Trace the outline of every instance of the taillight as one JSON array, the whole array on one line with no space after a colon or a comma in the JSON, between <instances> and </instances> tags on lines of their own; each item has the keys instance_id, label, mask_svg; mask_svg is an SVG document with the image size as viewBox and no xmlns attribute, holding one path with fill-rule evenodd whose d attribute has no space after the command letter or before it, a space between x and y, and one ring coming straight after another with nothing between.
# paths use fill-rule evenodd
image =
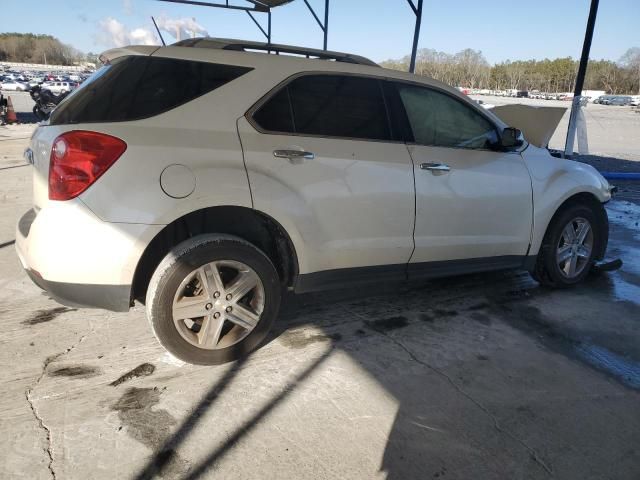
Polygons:
<instances>
[{"instance_id":1,"label":"taillight","mask_svg":"<svg viewBox=\"0 0 640 480\"><path fill-rule=\"evenodd\" d=\"M112 136L96 132L86 131L70 131L57 137L53 143L50 159L49 178L49 200L68 200L74 198L83 192L91 185L123 154L127 147L126 143L120 139Z\"/></svg>"}]
</instances>

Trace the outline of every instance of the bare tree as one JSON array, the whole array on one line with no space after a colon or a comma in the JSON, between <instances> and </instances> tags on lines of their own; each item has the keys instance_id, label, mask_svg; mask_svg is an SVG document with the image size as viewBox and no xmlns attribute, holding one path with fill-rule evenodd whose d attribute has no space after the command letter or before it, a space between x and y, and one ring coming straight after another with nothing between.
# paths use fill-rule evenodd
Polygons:
<instances>
[{"instance_id":1,"label":"bare tree","mask_svg":"<svg viewBox=\"0 0 640 480\"><path fill-rule=\"evenodd\" d=\"M622 57L621 56L620 62L623 66L631 70L636 72L636 79L638 83L638 94L640 94L640 47L633 47L628 49Z\"/></svg>"}]
</instances>

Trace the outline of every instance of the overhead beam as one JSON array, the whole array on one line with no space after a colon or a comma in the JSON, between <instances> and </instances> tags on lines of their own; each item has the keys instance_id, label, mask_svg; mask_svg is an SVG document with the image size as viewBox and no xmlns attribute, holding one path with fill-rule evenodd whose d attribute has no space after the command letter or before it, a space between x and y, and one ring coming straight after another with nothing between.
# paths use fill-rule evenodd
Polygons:
<instances>
[{"instance_id":1,"label":"overhead beam","mask_svg":"<svg viewBox=\"0 0 640 480\"><path fill-rule=\"evenodd\" d=\"M258 2L251 2L255 7L246 7L235 5L230 4L228 0L224 3L214 3L196 0L157 0L172 3L211 7L256 12L260 12L265 13L270 11L269 7Z\"/></svg>"}]
</instances>

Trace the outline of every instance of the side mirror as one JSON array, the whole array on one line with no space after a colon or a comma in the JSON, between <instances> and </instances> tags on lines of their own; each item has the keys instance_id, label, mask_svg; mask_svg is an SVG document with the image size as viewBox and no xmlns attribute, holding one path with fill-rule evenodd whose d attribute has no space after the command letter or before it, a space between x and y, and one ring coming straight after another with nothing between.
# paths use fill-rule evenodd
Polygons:
<instances>
[{"instance_id":1,"label":"side mirror","mask_svg":"<svg viewBox=\"0 0 640 480\"><path fill-rule=\"evenodd\" d=\"M506 127L503 131L501 135L499 145L506 149L516 148L522 146L524 143L524 139L522 133L519 129L511 127Z\"/></svg>"}]
</instances>

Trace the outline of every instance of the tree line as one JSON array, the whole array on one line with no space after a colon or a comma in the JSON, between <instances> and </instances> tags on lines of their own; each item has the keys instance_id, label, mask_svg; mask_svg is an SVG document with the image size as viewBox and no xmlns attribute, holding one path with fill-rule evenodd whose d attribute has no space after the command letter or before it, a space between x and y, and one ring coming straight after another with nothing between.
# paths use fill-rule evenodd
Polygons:
<instances>
[{"instance_id":1,"label":"tree line","mask_svg":"<svg viewBox=\"0 0 640 480\"><path fill-rule=\"evenodd\" d=\"M0 33L0 61L11 62L31 63L61 65L71 65L76 62L85 60L85 55L69 45L63 43L55 37L48 35L13 33Z\"/></svg>"},{"instance_id":2,"label":"tree line","mask_svg":"<svg viewBox=\"0 0 640 480\"><path fill-rule=\"evenodd\" d=\"M447 84L473 89L505 90L509 89L528 90L537 90L545 92L573 92L579 63L570 57L553 59L504 61L491 66L480 50L466 49L454 54L428 49L419 49L416 58L416 74L428 76ZM609 60L589 60L584 89L603 90L612 94L640 94L640 48L635 47L630 49L616 62ZM408 71L409 55L401 59L382 62L383 67Z\"/></svg>"}]
</instances>

